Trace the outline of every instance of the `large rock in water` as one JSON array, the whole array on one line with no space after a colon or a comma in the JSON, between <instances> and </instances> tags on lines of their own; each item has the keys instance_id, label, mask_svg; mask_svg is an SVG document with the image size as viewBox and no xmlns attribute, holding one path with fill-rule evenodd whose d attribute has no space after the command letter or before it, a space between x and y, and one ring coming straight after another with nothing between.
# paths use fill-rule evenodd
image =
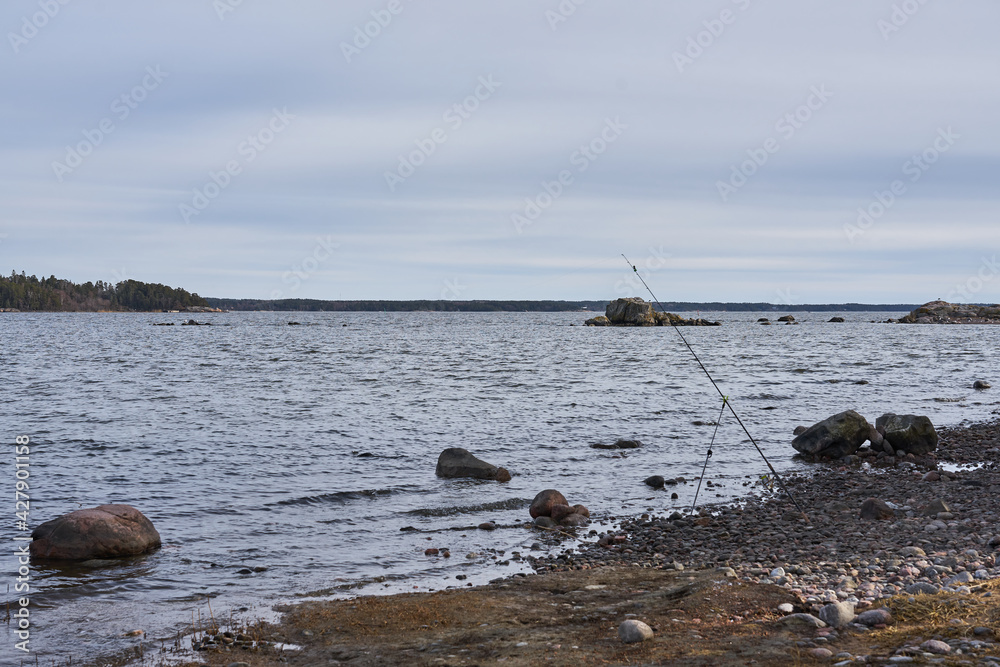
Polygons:
<instances>
[{"instance_id":1,"label":"large rock in water","mask_svg":"<svg viewBox=\"0 0 1000 667\"><path fill-rule=\"evenodd\" d=\"M840 458L855 453L869 437L869 425L863 416L853 410L849 410L830 417L814 425L793 439L792 446L801 453L813 456L827 456L833 458Z\"/></svg>"},{"instance_id":2,"label":"large rock in water","mask_svg":"<svg viewBox=\"0 0 1000 667\"><path fill-rule=\"evenodd\" d=\"M78 510L41 524L33 531L30 552L34 558L61 560L82 560L115 558L141 555L161 546L161 538L151 522L139 511L129 505L111 504L90 509Z\"/></svg>"},{"instance_id":3,"label":"large rock in water","mask_svg":"<svg viewBox=\"0 0 1000 667\"><path fill-rule=\"evenodd\" d=\"M506 482L511 480L511 474L505 469L486 462L479 459L463 448L447 448L439 456L436 468L436 476L448 478L471 478Z\"/></svg>"},{"instance_id":4,"label":"large rock in water","mask_svg":"<svg viewBox=\"0 0 1000 667\"><path fill-rule=\"evenodd\" d=\"M895 450L899 450L916 455L926 454L936 449L938 442L938 436L934 427L929 418L925 416L905 415L897 415L889 413L879 417L876 421L876 428L884 428L883 437Z\"/></svg>"},{"instance_id":5,"label":"large rock in water","mask_svg":"<svg viewBox=\"0 0 1000 667\"><path fill-rule=\"evenodd\" d=\"M547 517L551 516L553 505L560 505L569 506L569 504L565 497L559 491L552 489L547 489L538 493L533 500L529 508L529 513L532 518L543 516Z\"/></svg>"},{"instance_id":6,"label":"large rock in water","mask_svg":"<svg viewBox=\"0 0 1000 667\"><path fill-rule=\"evenodd\" d=\"M611 324L629 326L657 326L657 318L651 304L638 297L621 298L612 302L607 306L605 315Z\"/></svg>"}]
</instances>

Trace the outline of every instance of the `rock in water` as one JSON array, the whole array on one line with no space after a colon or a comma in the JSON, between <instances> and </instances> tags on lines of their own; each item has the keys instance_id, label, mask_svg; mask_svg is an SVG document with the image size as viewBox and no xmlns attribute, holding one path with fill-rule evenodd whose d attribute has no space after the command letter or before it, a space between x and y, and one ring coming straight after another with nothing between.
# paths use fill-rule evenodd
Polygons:
<instances>
[{"instance_id":1,"label":"rock in water","mask_svg":"<svg viewBox=\"0 0 1000 667\"><path fill-rule=\"evenodd\" d=\"M796 427L793 431L793 435L796 436L800 435L804 433L808 430L808 427L802 426L801 425Z\"/></svg>"},{"instance_id":2,"label":"rock in water","mask_svg":"<svg viewBox=\"0 0 1000 667\"><path fill-rule=\"evenodd\" d=\"M833 416L814 425L798 436L792 442L792 446L801 453L814 456L827 456L831 458L840 458L855 453L869 437L869 425L865 418L852 409Z\"/></svg>"},{"instance_id":3,"label":"rock in water","mask_svg":"<svg viewBox=\"0 0 1000 667\"><path fill-rule=\"evenodd\" d=\"M795 320L794 316L790 315L786 315L778 318L777 321L782 322L794 322Z\"/></svg>"},{"instance_id":4,"label":"rock in water","mask_svg":"<svg viewBox=\"0 0 1000 667\"><path fill-rule=\"evenodd\" d=\"M651 628L643 622L633 619L625 620L619 627L617 631L622 642L627 643L637 643L653 638L654 634Z\"/></svg>"},{"instance_id":5,"label":"rock in water","mask_svg":"<svg viewBox=\"0 0 1000 667\"><path fill-rule=\"evenodd\" d=\"M30 552L34 558L61 560L76 560L107 559L140 555L152 551L161 546L161 538L151 522L139 511L129 505L111 504L90 509L78 510L41 524L33 531Z\"/></svg>"},{"instance_id":6,"label":"rock in water","mask_svg":"<svg viewBox=\"0 0 1000 667\"><path fill-rule=\"evenodd\" d=\"M842 317L836 316L827 321L830 323L842 323L846 320Z\"/></svg>"},{"instance_id":7,"label":"rock in water","mask_svg":"<svg viewBox=\"0 0 1000 667\"><path fill-rule=\"evenodd\" d=\"M855 619L854 604L846 602L835 602L826 605L819 610L819 618L829 626L836 628L842 628Z\"/></svg>"},{"instance_id":8,"label":"rock in water","mask_svg":"<svg viewBox=\"0 0 1000 667\"><path fill-rule=\"evenodd\" d=\"M661 489L665 486L665 481L663 477L658 475L654 475L645 479L643 483L655 489Z\"/></svg>"},{"instance_id":9,"label":"rock in water","mask_svg":"<svg viewBox=\"0 0 1000 667\"><path fill-rule=\"evenodd\" d=\"M938 436L934 427L929 418L925 416L907 415L897 415L889 413L878 418L875 425L884 427L883 437L896 449L916 455L923 455L935 450L938 443Z\"/></svg>"},{"instance_id":10,"label":"rock in water","mask_svg":"<svg viewBox=\"0 0 1000 667\"><path fill-rule=\"evenodd\" d=\"M586 326L610 326L611 324L610 320L604 315L600 315L593 318L586 320L585 323Z\"/></svg>"},{"instance_id":11,"label":"rock in water","mask_svg":"<svg viewBox=\"0 0 1000 667\"><path fill-rule=\"evenodd\" d=\"M606 316L611 324L630 326L654 326L658 323L651 303L645 302L642 298L634 297L632 298L620 298L610 303L606 309Z\"/></svg>"},{"instance_id":12,"label":"rock in water","mask_svg":"<svg viewBox=\"0 0 1000 667\"><path fill-rule=\"evenodd\" d=\"M556 522L561 522L562 520L570 515L575 513L575 509L572 507L565 504L553 504L550 510L549 516Z\"/></svg>"},{"instance_id":13,"label":"rock in water","mask_svg":"<svg viewBox=\"0 0 1000 667\"><path fill-rule=\"evenodd\" d=\"M990 389L991 387L990 383L980 380L978 380L973 383L973 388L979 390L983 390Z\"/></svg>"},{"instance_id":14,"label":"rock in water","mask_svg":"<svg viewBox=\"0 0 1000 667\"><path fill-rule=\"evenodd\" d=\"M863 519L876 520L893 518L895 515L894 511L883 501L875 498L868 498L862 505L859 516Z\"/></svg>"},{"instance_id":15,"label":"rock in water","mask_svg":"<svg viewBox=\"0 0 1000 667\"><path fill-rule=\"evenodd\" d=\"M581 527L589 524L589 521L587 517L578 513L573 513L566 516L562 520L558 521L560 525L568 527Z\"/></svg>"},{"instance_id":16,"label":"rock in water","mask_svg":"<svg viewBox=\"0 0 1000 667\"><path fill-rule=\"evenodd\" d=\"M577 504L577 505L572 506L576 513L588 518L590 517L589 509L585 506L581 504Z\"/></svg>"},{"instance_id":17,"label":"rock in water","mask_svg":"<svg viewBox=\"0 0 1000 667\"><path fill-rule=\"evenodd\" d=\"M447 448L439 456L436 469L437 476L448 478L470 478L492 480L503 482L510 481L511 477L509 472L505 469L486 462L479 459L463 448Z\"/></svg>"},{"instance_id":18,"label":"rock in water","mask_svg":"<svg viewBox=\"0 0 1000 667\"><path fill-rule=\"evenodd\" d=\"M550 517L553 505L569 505L568 501L559 491L552 489L548 489L540 492L535 496L529 508L529 513L532 518L536 518L541 516Z\"/></svg>"}]
</instances>

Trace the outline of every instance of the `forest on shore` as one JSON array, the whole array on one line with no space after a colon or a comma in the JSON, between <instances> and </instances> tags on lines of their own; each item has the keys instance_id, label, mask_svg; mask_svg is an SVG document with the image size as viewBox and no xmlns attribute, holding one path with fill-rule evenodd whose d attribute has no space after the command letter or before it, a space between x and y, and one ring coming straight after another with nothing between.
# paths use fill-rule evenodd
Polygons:
<instances>
[{"instance_id":1,"label":"forest on shore","mask_svg":"<svg viewBox=\"0 0 1000 667\"><path fill-rule=\"evenodd\" d=\"M0 276L0 309L10 309L22 311L77 312L98 312L102 311L125 312L177 310L192 306L207 306L207 300L186 290L155 283L146 283L134 280L125 280L114 284L102 281L79 284L53 276L42 278L12 271L11 276Z\"/></svg>"}]
</instances>

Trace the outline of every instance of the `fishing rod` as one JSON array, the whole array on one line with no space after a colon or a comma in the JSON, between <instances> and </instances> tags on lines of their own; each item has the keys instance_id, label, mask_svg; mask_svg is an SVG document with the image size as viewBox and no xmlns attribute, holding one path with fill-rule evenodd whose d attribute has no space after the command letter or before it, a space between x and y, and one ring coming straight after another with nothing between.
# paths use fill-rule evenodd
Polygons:
<instances>
[{"instance_id":1,"label":"fishing rod","mask_svg":"<svg viewBox=\"0 0 1000 667\"><path fill-rule=\"evenodd\" d=\"M720 396L724 399L723 410L727 407L766 464L784 492L803 516L809 521L808 516L803 510L795 498L790 492L781 478L745 425L735 410L731 402L718 385L716 381L703 363L674 320L669 315L638 271L635 265L622 253L622 256L642 283L659 308L661 312L665 313L672 326Z\"/></svg>"},{"instance_id":2,"label":"fishing rod","mask_svg":"<svg viewBox=\"0 0 1000 667\"><path fill-rule=\"evenodd\" d=\"M728 396L723 396L723 403L716 421L712 437L707 451L702 473L699 479L698 484L692 505L691 513L694 514L697 505L697 501L707 468L710 459L713 455L713 448L724 413L725 406L728 401Z\"/></svg>"}]
</instances>

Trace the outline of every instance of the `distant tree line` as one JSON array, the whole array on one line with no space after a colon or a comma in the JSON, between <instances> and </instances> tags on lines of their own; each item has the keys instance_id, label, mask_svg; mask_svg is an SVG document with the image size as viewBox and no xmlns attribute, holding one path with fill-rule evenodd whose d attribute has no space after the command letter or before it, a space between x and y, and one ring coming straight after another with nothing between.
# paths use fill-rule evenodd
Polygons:
<instances>
[{"instance_id":1,"label":"distant tree line","mask_svg":"<svg viewBox=\"0 0 1000 667\"><path fill-rule=\"evenodd\" d=\"M603 313L608 301L535 301L523 300L501 301L480 300L472 301L442 300L416 300L410 301L388 300L330 301L325 300L297 299L267 300L207 298L208 304L213 307L236 311L317 311L330 312L387 311L400 312L423 311L452 312L555 312L591 310Z\"/></svg>"},{"instance_id":2,"label":"distant tree line","mask_svg":"<svg viewBox=\"0 0 1000 667\"><path fill-rule=\"evenodd\" d=\"M182 309L188 306L206 306L208 302L204 298L181 289L159 284L128 280L114 284L102 281L79 284L52 276L40 279L33 275L27 276L23 271L19 274L12 272L9 277L0 276L0 308L10 308L25 311L89 312L104 311L153 311Z\"/></svg>"},{"instance_id":3,"label":"distant tree line","mask_svg":"<svg viewBox=\"0 0 1000 667\"><path fill-rule=\"evenodd\" d=\"M475 300L469 301L447 300L413 300L409 301L389 300L336 300L288 299L274 300L207 298L208 305L225 310L240 311L308 311L341 312L388 311L399 312L421 311L454 312L562 312L586 310L603 313L610 301L581 301ZM705 302L663 302L663 307L671 312L717 311L738 312L909 312L918 306L910 304L824 304L778 305L767 303Z\"/></svg>"}]
</instances>

